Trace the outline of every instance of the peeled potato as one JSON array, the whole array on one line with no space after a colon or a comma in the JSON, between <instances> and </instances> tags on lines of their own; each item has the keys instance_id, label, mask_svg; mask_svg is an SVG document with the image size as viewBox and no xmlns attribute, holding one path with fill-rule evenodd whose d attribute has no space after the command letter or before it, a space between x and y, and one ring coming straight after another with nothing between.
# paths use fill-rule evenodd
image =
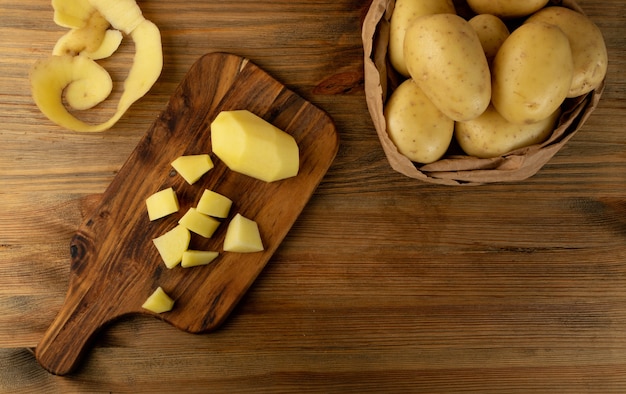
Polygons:
<instances>
[{"instance_id":1,"label":"peeled potato","mask_svg":"<svg viewBox=\"0 0 626 394\"><path fill-rule=\"evenodd\" d=\"M299 149L294 137L247 110L221 111L211 124L211 139L213 151L231 170L268 182L276 181L296 176L299 170Z\"/></svg>"}]
</instances>

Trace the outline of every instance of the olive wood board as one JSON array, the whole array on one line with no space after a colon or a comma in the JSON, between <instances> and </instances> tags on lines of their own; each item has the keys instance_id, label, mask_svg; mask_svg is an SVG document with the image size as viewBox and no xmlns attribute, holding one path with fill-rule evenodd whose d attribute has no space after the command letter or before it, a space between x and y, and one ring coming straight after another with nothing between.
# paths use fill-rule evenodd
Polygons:
<instances>
[{"instance_id":1,"label":"olive wood board","mask_svg":"<svg viewBox=\"0 0 626 394\"><path fill-rule=\"evenodd\" d=\"M173 94L167 105L145 134L104 193L100 203L78 228L70 243L70 275L67 295L60 311L34 350L38 362L53 374L62 375L72 372L89 347L96 333L115 319L130 314L152 314L185 332L202 333L216 329L226 318L268 262L300 214L331 165L338 150L339 140L333 121L326 113L285 87L247 59L228 53L211 53L203 56L193 65ZM300 155L299 173L295 177L268 183L231 171L211 152L210 123L221 110L247 109L292 135L298 144ZM172 229L189 207L194 207L205 189L213 190L234 200L229 215L210 239L192 233L190 249L220 251L220 256L209 265L187 268L179 266L169 269L165 266L151 240ZM224 252L222 248L227 223L237 212L258 222L265 251L253 253ZM215 166L193 185L187 184L170 165L178 156L209 153ZM152 222L148 219L145 201L150 194L172 186L179 198L180 212ZM158 315L142 309L141 305L158 285L175 300L173 310Z\"/></svg>"}]
</instances>

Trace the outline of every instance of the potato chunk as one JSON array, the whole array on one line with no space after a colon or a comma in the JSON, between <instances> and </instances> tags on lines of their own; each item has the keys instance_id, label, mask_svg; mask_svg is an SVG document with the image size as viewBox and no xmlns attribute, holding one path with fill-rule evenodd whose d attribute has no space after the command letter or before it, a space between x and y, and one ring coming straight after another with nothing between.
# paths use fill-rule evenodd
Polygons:
<instances>
[{"instance_id":1,"label":"potato chunk","mask_svg":"<svg viewBox=\"0 0 626 394\"><path fill-rule=\"evenodd\" d=\"M197 211L203 214L219 218L226 218L232 205L232 201L229 198L218 193L207 189L203 193L196 207Z\"/></svg>"},{"instance_id":2,"label":"potato chunk","mask_svg":"<svg viewBox=\"0 0 626 394\"><path fill-rule=\"evenodd\" d=\"M228 226L224 241L223 247L224 251L244 253L256 252L264 250L257 223L250 219L244 217L238 213L232 219Z\"/></svg>"},{"instance_id":3,"label":"potato chunk","mask_svg":"<svg viewBox=\"0 0 626 394\"><path fill-rule=\"evenodd\" d=\"M169 311L173 308L174 300L159 286L146 300L142 305L142 308L146 309L155 313L161 313Z\"/></svg>"},{"instance_id":4,"label":"potato chunk","mask_svg":"<svg viewBox=\"0 0 626 394\"><path fill-rule=\"evenodd\" d=\"M146 203L149 219L152 221L161 218L178 211L179 207L177 196L172 187L162 190L153 194L146 199Z\"/></svg>"},{"instance_id":5,"label":"potato chunk","mask_svg":"<svg viewBox=\"0 0 626 394\"><path fill-rule=\"evenodd\" d=\"M198 212L197 209L192 207L183 216L178 223L189 230L206 238L210 238L218 227L220 223L219 221L207 215Z\"/></svg>"},{"instance_id":6,"label":"potato chunk","mask_svg":"<svg viewBox=\"0 0 626 394\"><path fill-rule=\"evenodd\" d=\"M184 225L178 225L166 233L154 239L153 242L162 258L167 268L172 269L181 262L184 251L188 249L191 237L189 230Z\"/></svg>"},{"instance_id":7,"label":"potato chunk","mask_svg":"<svg viewBox=\"0 0 626 394\"><path fill-rule=\"evenodd\" d=\"M219 252L215 251L193 250L188 250L183 253L182 259L181 266L185 268L209 264L219 256Z\"/></svg>"},{"instance_id":8,"label":"potato chunk","mask_svg":"<svg viewBox=\"0 0 626 394\"><path fill-rule=\"evenodd\" d=\"M293 137L254 114L246 110L238 110L234 111L221 111L211 125L211 137L213 152L232 170L267 182L271 182L291 177L296 176L299 168L299 152L297 144Z\"/></svg>"},{"instance_id":9,"label":"potato chunk","mask_svg":"<svg viewBox=\"0 0 626 394\"><path fill-rule=\"evenodd\" d=\"M198 155L179 156L179 157L171 163L172 167L190 184L194 183L210 170L214 167L212 160L208 154L202 154Z\"/></svg>"}]
</instances>

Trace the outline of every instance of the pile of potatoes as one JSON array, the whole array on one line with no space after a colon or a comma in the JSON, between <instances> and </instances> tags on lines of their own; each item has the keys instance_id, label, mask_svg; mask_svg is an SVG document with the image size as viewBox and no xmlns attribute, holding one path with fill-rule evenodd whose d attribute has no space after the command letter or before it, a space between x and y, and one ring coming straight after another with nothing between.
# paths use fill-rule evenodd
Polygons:
<instances>
[{"instance_id":1,"label":"pile of potatoes","mask_svg":"<svg viewBox=\"0 0 626 394\"><path fill-rule=\"evenodd\" d=\"M483 158L497 157L513 150L545 141L554 129L565 100L587 94L601 85L607 71L607 52L603 37L599 29L588 17L574 10L559 6L547 6L548 0L511 1L507 0L466 0L473 13L469 19L458 15L452 0L396 0L390 23L388 54L391 65L404 79L391 94L384 109L388 135L400 153L417 163L429 163L439 160L448 150L454 139L467 155Z\"/></svg>"}]
</instances>

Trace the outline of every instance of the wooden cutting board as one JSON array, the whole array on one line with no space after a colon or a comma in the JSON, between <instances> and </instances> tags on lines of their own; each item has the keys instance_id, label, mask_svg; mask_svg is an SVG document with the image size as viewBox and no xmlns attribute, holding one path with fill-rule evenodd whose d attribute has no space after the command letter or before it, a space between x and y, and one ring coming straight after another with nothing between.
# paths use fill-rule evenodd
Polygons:
<instances>
[{"instance_id":1,"label":"wooden cutting board","mask_svg":"<svg viewBox=\"0 0 626 394\"><path fill-rule=\"evenodd\" d=\"M150 313L140 306L159 285L176 301L173 310L157 317L184 331L198 333L210 331L222 323L265 266L300 214L330 166L337 152L339 142L334 124L327 114L286 88L248 60L232 54L214 53L205 55L194 64L171 98L167 106L147 132L105 192L99 206L80 226L71 242L71 260L69 288L61 310L36 348L35 354L40 364L51 373L62 375L71 372L98 331L115 319L127 314ZM231 171L211 152L210 123L221 110L247 109L294 136L300 149L300 171L296 177L271 183L267 183ZM231 212L210 240L193 234L190 249L218 250L221 256L208 266L166 269L151 240L173 228L189 207L195 206L204 189L211 189L234 200ZM227 223L237 212L258 222L265 251L245 254L223 252L222 247ZM188 185L169 164L180 155L210 153L215 167L193 185ZM153 193L168 187L176 189L181 211L150 223L144 200Z\"/></svg>"}]
</instances>

